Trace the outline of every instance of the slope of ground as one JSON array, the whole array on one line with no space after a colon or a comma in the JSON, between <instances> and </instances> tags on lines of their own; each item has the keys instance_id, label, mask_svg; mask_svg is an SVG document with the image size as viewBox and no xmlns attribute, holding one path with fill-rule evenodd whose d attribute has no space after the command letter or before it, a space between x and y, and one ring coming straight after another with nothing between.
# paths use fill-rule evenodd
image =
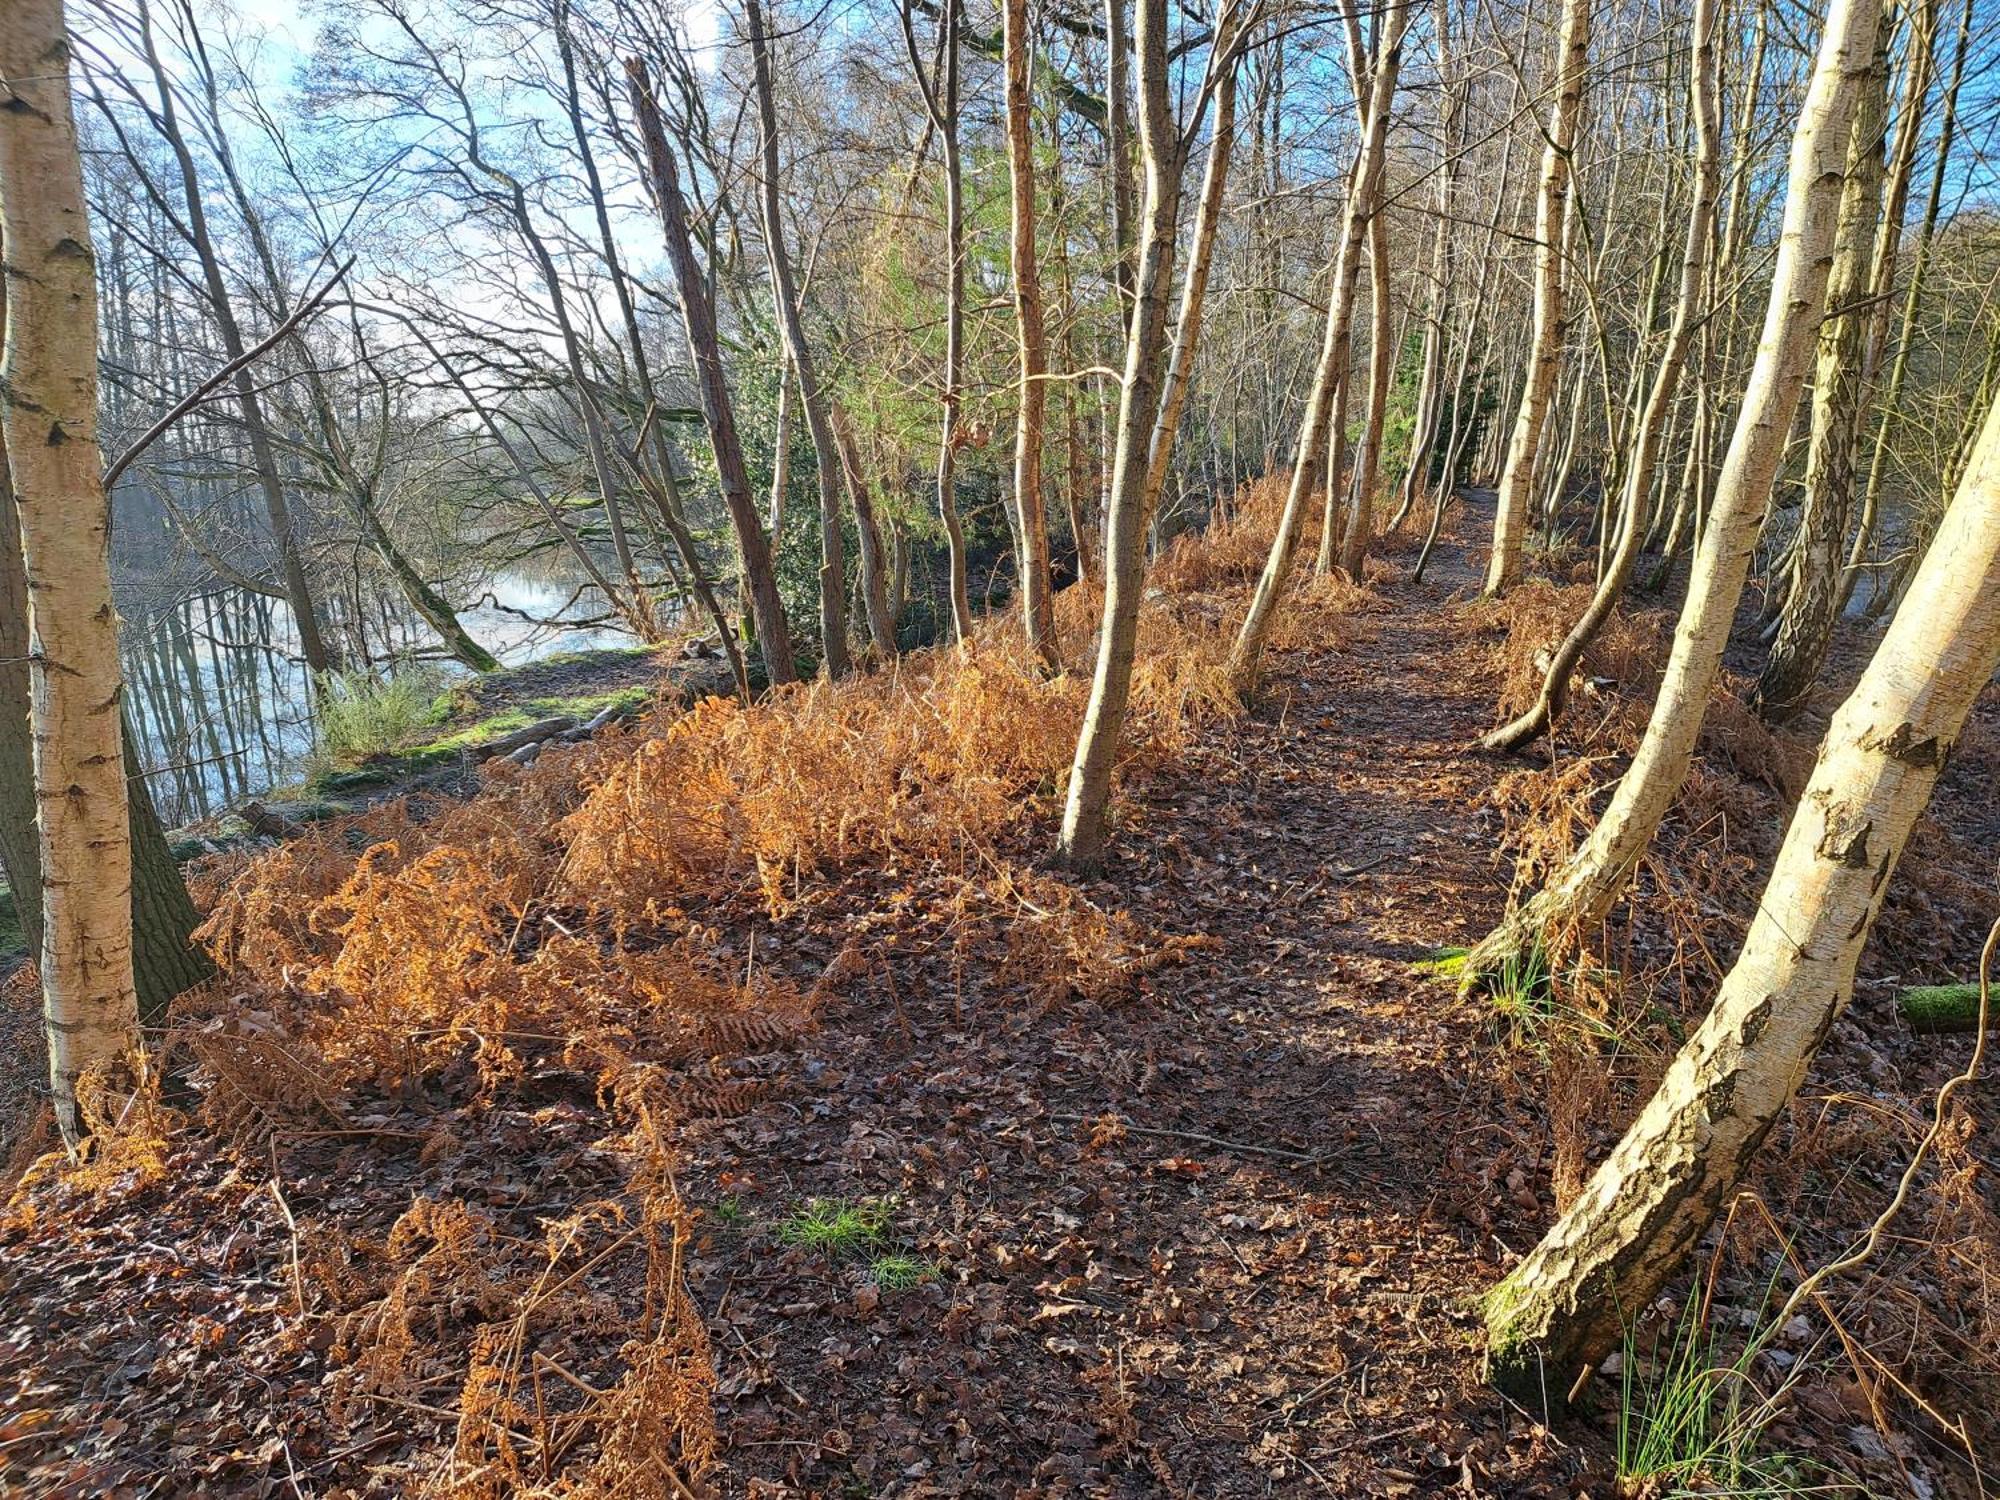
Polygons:
<instances>
[{"instance_id":1,"label":"slope of ground","mask_svg":"<svg viewBox=\"0 0 2000 1500\"><path fill-rule=\"evenodd\" d=\"M959 868L891 854L788 886L777 909L755 891L670 917L706 928L709 953L745 981L812 995L814 1027L746 1032L735 1055L679 1072L673 1187L693 1218L659 1230L657 1158L607 1149L621 1130L642 1141L653 1117L560 1048L532 1057L496 1099L449 1071L238 1149L169 1129L150 1160L109 1160L87 1184L43 1184L0 1236L0 1473L27 1494L499 1495L562 1481L648 1349L673 1354L648 1400L699 1403L712 1356L718 1489L739 1496L1606 1495L1608 1416L1551 1430L1479 1382L1477 1297L1546 1226L1558 1193L1608 1144L1659 1049L1587 1067L1550 1032L1508 1046L1487 1013L1418 972L1430 950L1476 937L1505 906L1511 782L1526 773L1465 748L1492 719L1507 626L1468 596L1485 514L1475 508L1420 588L1388 566L1322 642L1275 651L1256 713L1210 726L1135 786L1106 877L1084 882L1035 872L1051 833L1041 813L965 849ZM1963 1046L1895 1036L1881 964L1811 1083L1765 1187L1811 1259L1867 1221L1902 1159L1926 1089L1963 1059ZM1960 1483L1950 1446L1863 1362L1851 1368L1805 1329L1782 1334L1756 1376L1812 1371L1777 1438L1880 1495ZM1896 1262L1840 1291L1841 1315L1931 1298L1932 1400L1951 1412L1993 1409L1962 1313L1971 1283L1925 1257L1978 1265L1994 1241L1975 1139L1955 1153L1957 1230L1929 1200ZM681 1441L663 1424L642 1456L588 1494L678 1495ZM1991 826L1991 792L1973 775L1947 787L1938 839ZM1931 906L1938 962L1962 961L1970 916L1957 889ZM1721 903L1703 915L1715 953L1680 963L1692 1005L1741 918ZM704 1336L662 1312L662 1263L680 1264ZM527 1373L499 1399L467 1380L467 1349ZM1781 793L1753 786L1729 792L1763 826L1783 819ZM1716 836L1705 815L1667 830L1676 859ZM1637 922L1626 951L1671 946L1672 933Z\"/></svg>"}]
</instances>

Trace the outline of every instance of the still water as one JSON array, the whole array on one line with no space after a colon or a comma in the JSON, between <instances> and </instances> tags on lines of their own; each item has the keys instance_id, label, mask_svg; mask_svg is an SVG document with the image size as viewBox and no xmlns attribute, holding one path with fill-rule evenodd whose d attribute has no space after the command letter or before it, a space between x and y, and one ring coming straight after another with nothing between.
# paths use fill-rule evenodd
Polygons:
<instances>
[{"instance_id":1,"label":"still water","mask_svg":"<svg viewBox=\"0 0 2000 1500\"><path fill-rule=\"evenodd\" d=\"M315 744L308 675L297 655L290 613L285 602L234 588L196 594L155 613L122 621L121 641L128 709L152 792L164 823L175 827L207 817L300 775ZM468 632L508 667L560 652L632 644L632 635L597 619L606 612L597 591L555 578L510 572L494 578L476 606L459 612ZM435 641L419 620L379 604L366 632L379 656L384 641L391 657L437 659ZM465 671L445 658L437 664L453 676Z\"/></svg>"}]
</instances>

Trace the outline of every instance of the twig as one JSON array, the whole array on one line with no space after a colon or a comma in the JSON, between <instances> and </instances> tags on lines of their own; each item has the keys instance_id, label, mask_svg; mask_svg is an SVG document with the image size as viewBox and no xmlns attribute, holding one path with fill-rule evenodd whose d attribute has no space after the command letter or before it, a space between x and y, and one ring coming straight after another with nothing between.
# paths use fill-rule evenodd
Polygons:
<instances>
[{"instance_id":1,"label":"twig","mask_svg":"<svg viewBox=\"0 0 2000 1500\"><path fill-rule=\"evenodd\" d=\"M1931 1126L1919 1143L1891 1199L1854 1250L1811 1273L1794 1290L1776 1318L1774 1326L1783 1327L1799 1306L1829 1279L1861 1265L1873 1255L1887 1229L1908 1198L1920 1169L1945 1128L1947 1108L1956 1091L1976 1080L1981 1072L1987 1043L1987 1027L1990 1016L1992 959L2000 940L2000 921L1996 921L1987 937L1980 956L1978 1028L1972 1054L1964 1070L1946 1082L1936 1096Z\"/></svg>"},{"instance_id":2,"label":"twig","mask_svg":"<svg viewBox=\"0 0 2000 1500\"><path fill-rule=\"evenodd\" d=\"M346 276L355 263L355 257L349 257L318 290L301 302L288 317L261 342L218 368L143 432L114 460L105 467L102 484L108 493L136 458L176 422L200 404L220 386L294 333Z\"/></svg>"},{"instance_id":3,"label":"twig","mask_svg":"<svg viewBox=\"0 0 2000 1500\"><path fill-rule=\"evenodd\" d=\"M1221 1147L1234 1151L1252 1153L1308 1163L1317 1163L1323 1159L1323 1154L1298 1152L1289 1149L1241 1142L1192 1131L1159 1129L1139 1126L1113 1113L1112 1117L1129 1133L1160 1138L1188 1140ZM1101 1115L1083 1116L1051 1113L1047 1118L1060 1123L1076 1124L1093 1122L1105 1116Z\"/></svg>"},{"instance_id":4,"label":"twig","mask_svg":"<svg viewBox=\"0 0 2000 1500\"><path fill-rule=\"evenodd\" d=\"M271 1144L272 1174L269 1185L274 1199L289 1229L291 1237L291 1270L299 1314L303 1317L308 1312L304 1295L299 1248L299 1228L282 1191L276 1145L274 1139Z\"/></svg>"}]
</instances>

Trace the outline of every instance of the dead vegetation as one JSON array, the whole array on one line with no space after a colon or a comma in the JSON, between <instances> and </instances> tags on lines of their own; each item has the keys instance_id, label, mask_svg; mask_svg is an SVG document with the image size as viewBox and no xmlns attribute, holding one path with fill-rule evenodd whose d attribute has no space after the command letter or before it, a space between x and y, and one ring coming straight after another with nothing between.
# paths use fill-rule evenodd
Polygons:
<instances>
[{"instance_id":1,"label":"dead vegetation","mask_svg":"<svg viewBox=\"0 0 2000 1500\"><path fill-rule=\"evenodd\" d=\"M800 1054L868 1119L857 1053L910 1048L925 1027L987 1025L1053 1067L1080 1056L1140 1106L1216 1084L1156 1040L1189 1027L1207 991L1179 974L1270 971L1250 913L1369 863L1345 848L1307 847L1305 865L1227 798L1175 826L1136 799L1131 838L1165 836L1153 881L1228 834L1256 876L1220 906L1168 931L1139 899L1033 868L1073 746L1094 595L1075 587L1059 600L1068 674L1045 676L1006 631L838 686L800 686L751 711L716 701L486 775L472 802L380 806L258 855L215 859L197 882L224 977L180 1004L158 1058L163 1090L103 1132L97 1160L79 1174L45 1162L13 1200L8 1253L163 1329L145 1355L175 1377L173 1404L101 1388L89 1368L20 1386L7 1462L34 1481L109 1488L139 1460L182 1492L229 1493L295 1472L307 1493L676 1497L739 1485L714 1463L726 1444L760 1473L840 1474L856 1436L773 1426L751 1392L841 1366L853 1320L890 1304L866 1267L815 1272L836 1290L766 1310L747 1346L722 1209L779 1190L750 1176L790 1170L817 1086L802 1086ZM1466 1098L1428 1101L1416 1132L1457 1134L1439 1164L1417 1221L1486 1225L1571 1197L1727 964L1774 839L1798 746L1723 714L1618 926L1565 954L1533 1047L1477 1066ZM1927 1431L1897 1382L1949 1413L1991 1411L1995 1222L1968 1116L1944 1146L1896 1245L1835 1307L1858 1352L1844 1365L1792 1340L1777 1354L1816 1361L1791 1417L1802 1446L1841 1442L1848 1427ZM1913 1140L1927 1061L1847 1021L1758 1187L1809 1261L1870 1214ZM1197 755L1207 775L1288 785L1291 750L1258 769L1233 761L1239 711L1216 670L1242 582L1232 526L1268 525L1249 496L1215 534L1221 561L1185 538L1173 550L1181 586L1148 599L1127 776L1143 788ZM1552 768L1510 771L1492 790L1503 857L1530 881L1581 838L1631 745L1661 652L1660 624L1645 619L1608 630ZM1045 1313L1052 1333L1093 1305L1067 1230L1004 1318L977 1276L953 1291L938 1332L902 1313L880 1357L918 1360L917 1389ZM1137 1353L1124 1370L1081 1341L1104 1464L1180 1482L1203 1449L1161 1437L1161 1390L1185 1378ZM1142 1180L1239 1194L1244 1224L1296 1224L1301 1213L1203 1160L1246 1129L1198 1124L1193 1139L1157 1139L1120 1126L1090 1152L1098 1193L1116 1194L1128 1151ZM1930 829L1933 870L1907 865L1882 928L1879 965L1960 933L1978 896L1967 825ZM1529 586L1509 606L1459 605L1453 649L1489 641L1491 668L1453 664L1450 691L1479 701L1564 629L1582 593ZM1323 1252L1358 1279L1395 1228L1315 1196L1303 1229L1248 1269L1322 1282ZM1301 581L1281 616L1280 646L1365 650L1389 601L1338 579ZM1213 1276L1155 1265L1141 1348L1220 1316ZM697 1213L675 1177L685 1141L754 1122L747 1161L705 1181ZM963 1083L949 1118L890 1151L888 1185L953 1152L959 1111L1014 1108ZM243 1440L176 1446L168 1414L192 1399ZM929 1278L949 1240L936 1218L883 1276ZM1256 1462L1301 1484L1316 1450L1289 1425ZM1736 1235L1726 1284L1735 1295L1768 1270L1774 1245ZM1388 963L1398 1026L1438 1026L1431 995L1410 999L1402 961ZM191 1223L169 1262L129 1248L135 1223ZM1434 875L1404 871L1413 931L1440 930ZM85 1438L110 1412L154 1435L137 1445ZM1350 679L1308 732L1337 735L1356 691ZM1264 1086L1281 1107L1326 1066L1301 1057L1301 1077ZM1186 1386L1195 1404L1235 1400L1232 1376ZM1323 1329L1271 1339L1360 1358ZM1433 1251L1437 1276L1463 1290L1471 1262ZM798 1350L762 1342L797 1319L815 1331ZM687 1274L704 1243L712 1265L696 1310ZM1365 1302L1323 1309L1335 1322L1387 1314ZM1482 1437L1463 1451L1505 1474L1501 1450ZM1489 1112L1513 1133L1495 1149L1480 1144ZM1161 988L1192 991L1154 1025ZM1354 1453L1354 1485L1390 1483ZM306 1415L273 1418L270 1389ZM84 1344L116 1351L107 1321ZM1440 662L1399 663L1433 684ZM1329 1377L1297 1375L1289 1402Z\"/></svg>"},{"instance_id":2,"label":"dead vegetation","mask_svg":"<svg viewBox=\"0 0 2000 1500\"><path fill-rule=\"evenodd\" d=\"M1766 1212L1740 1215L1717 1272L1745 1327L1726 1331L1732 1349L1763 1339L1756 1372L1775 1381L1802 1359L1802 1381L1767 1438L1823 1451L1830 1442L1884 1462L1902 1465L1943 1446L1963 1461L1991 1451L1993 1398L2000 1385L1992 1312L2000 1295L2000 1228L1974 1145L1974 1115L1962 1105L1886 1251L1787 1331L1756 1323L1762 1288L1842 1253L1873 1218L1925 1129L1927 1102L1951 1060L1895 1021L1889 997L1897 977L1938 976L1941 956L1971 952L2000 907L1989 872L1993 816L1980 799L1944 793L1917 827L1872 936L1857 994L1753 1183ZM1812 767L1815 727L1773 733L1747 705L1749 677L1726 671L1705 718L1699 756L1640 868L1628 899L1603 932L1561 934L1537 978L1533 1035L1550 1068L1549 1149L1555 1199L1566 1202L1656 1083L1660 1069L1702 1014L1738 949L1793 804ZM1644 727L1673 621L1664 614L1616 615L1586 656L1549 765L1502 774L1489 797L1499 820L1498 855L1518 891L1538 889L1590 832ZM1461 605L1467 624L1487 634L1503 717L1533 701L1551 650L1588 601L1589 588L1530 580L1502 601ZM1990 691L1967 731L1961 788L1990 773L1994 697ZM1835 676L1852 679L1870 643L1849 638Z\"/></svg>"},{"instance_id":3,"label":"dead vegetation","mask_svg":"<svg viewBox=\"0 0 2000 1500\"><path fill-rule=\"evenodd\" d=\"M681 1276L692 1217L673 1185L678 1123L740 1115L783 1086L785 1046L812 1027L825 996L878 971L850 946L828 957L812 982L764 966L710 922L746 906L781 924L805 894L856 865L947 881L952 945L1046 1005L1118 1003L1155 970L1214 940L1158 934L1006 852L1010 831L1050 816L1076 741L1088 674L1046 674L1002 619L967 646L919 652L876 674L782 691L752 709L718 698L542 755L531 767L489 762L477 797L428 808L397 800L312 828L268 853L219 855L191 873L220 977L178 1003L157 1059L166 1086L103 1131L96 1161L64 1194L157 1192L169 1160L202 1151L265 1183L287 1229L291 1311L279 1340L322 1357L335 1430L365 1433L394 1412L452 1426L448 1452L409 1448L402 1464L432 1467L428 1494L608 1496L700 1494L713 1455L712 1360ZM1184 583L1147 601L1125 773L1165 766L1205 727L1241 712L1221 674L1228 606ZM336 1198L308 1205L301 1143L366 1141L385 1129L415 1152L410 1199L373 1232ZM526 1223L516 1195L467 1189L523 1117L551 1126L590 1192L555 1186ZM1177 568L1208 588L1235 575L1209 552L1263 547L1230 528L1176 544ZM1288 622L1294 639L1337 629L1354 591L1325 584L1304 590ZM1083 667L1102 601L1080 586L1059 601L1064 657ZM45 1186L63 1175L48 1157L15 1196L13 1234L49 1233Z\"/></svg>"}]
</instances>

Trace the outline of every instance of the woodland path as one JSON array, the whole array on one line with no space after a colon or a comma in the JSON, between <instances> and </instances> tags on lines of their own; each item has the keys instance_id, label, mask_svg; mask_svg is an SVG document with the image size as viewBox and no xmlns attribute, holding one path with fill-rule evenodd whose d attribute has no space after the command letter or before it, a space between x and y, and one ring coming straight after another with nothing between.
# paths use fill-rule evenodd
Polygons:
<instances>
[{"instance_id":1,"label":"woodland path","mask_svg":"<svg viewBox=\"0 0 2000 1500\"><path fill-rule=\"evenodd\" d=\"M1411 968L1431 948L1476 936L1505 898L1481 831L1480 796L1503 768L1464 750L1493 710L1472 626L1439 602L1477 586L1467 547L1448 541L1423 587L1387 581L1344 622L1339 648L1275 656L1257 713L1206 735L1184 760L1140 789L1114 870L1088 894L1160 932L1218 939L1121 1001L1038 1001L935 955L896 947L878 919L852 928L886 977L839 1002L789 1070L805 1084L746 1118L696 1129L684 1192L708 1209L692 1275L718 1351L725 1457L749 1493L1249 1496L1566 1493L1582 1459L1478 1382L1475 1296L1546 1223L1545 1123L1474 1009ZM888 1236L941 1270L933 1285L878 1295L858 1270L774 1248L771 1225L804 1197L896 1200ZM1458 522L1475 539L1486 531L1477 496Z\"/></svg>"}]
</instances>

